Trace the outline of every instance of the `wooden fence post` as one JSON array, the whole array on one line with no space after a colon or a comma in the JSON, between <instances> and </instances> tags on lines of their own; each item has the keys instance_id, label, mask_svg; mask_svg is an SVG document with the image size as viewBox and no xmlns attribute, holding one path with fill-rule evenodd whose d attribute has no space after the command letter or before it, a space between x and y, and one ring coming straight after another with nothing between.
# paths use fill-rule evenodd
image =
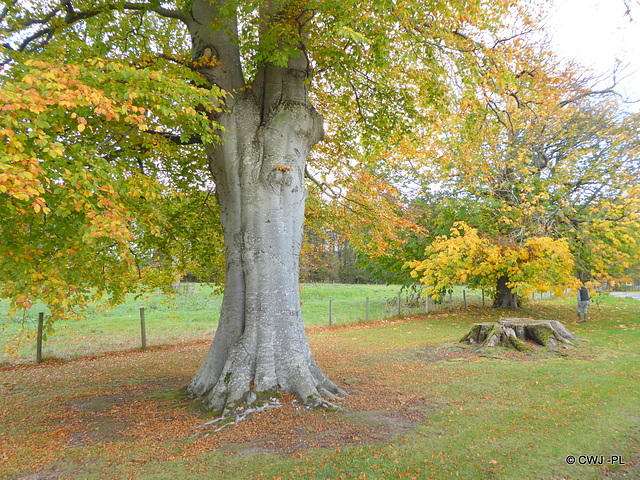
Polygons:
<instances>
[{"instance_id":1,"label":"wooden fence post","mask_svg":"<svg viewBox=\"0 0 640 480\"><path fill-rule=\"evenodd\" d=\"M484 288L482 288L482 305L484 308L485 304L485 297Z\"/></svg>"},{"instance_id":2,"label":"wooden fence post","mask_svg":"<svg viewBox=\"0 0 640 480\"><path fill-rule=\"evenodd\" d=\"M428 294L426 297L425 306L425 313L429 314L430 313L429 298L430 298Z\"/></svg>"},{"instance_id":3,"label":"wooden fence post","mask_svg":"<svg viewBox=\"0 0 640 480\"><path fill-rule=\"evenodd\" d=\"M141 335L141 339L142 351L146 351L147 347L146 342L146 334L145 315L145 311L144 307L140 309L140 317Z\"/></svg>"},{"instance_id":4,"label":"wooden fence post","mask_svg":"<svg viewBox=\"0 0 640 480\"><path fill-rule=\"evenodd\" d=\"M451 312L453 308L452 305L452 293L450 290L449 295L449 309Z\"/></svg>"},{"instance_id":5,"label":"wooden fence post","mask_svg":"<svg viewBox=\"0 0 640 480\"><path fill-rule=\"evenodd\" d=\"M38 318L37 336L37 340L36 363L42 363L42 351L43 335L44 313L40 311Z\"/></svg>"},{"instance_id":6,"label":"wooden fence post","mask_svg":"<svg viewBox=\"0 0 640 480\"><path fill-rule=\"evenodd\" d=\"M368 324L369 320L369 297L366 297L366 321Z\"/></svg>"},{"instance_id":7,"label":"wooden fence post","mask_svg":"<svg viewBox=\"0 0 640 480\"><path fill-rule=\"evenodd\" d=\"M332 300L329 300L329 325L332 326L332 322L333 310Z\"/></svg>"},{"instance_id":8,"label":"wooden fence post","mask_svg":"<svg viewBox=\"0 0 640 480\"><path fill-rule=\"evenodd\" d=\"M397 310L397 316L400 317L401 315L401 292L402 291L398 292Z\"/></svg>"},{"instance_id":9,"label":"wooden fence post","mask_svg":"<svg viewBox=\"0 0 640 480\"><path fill-rule=\"evenodd\" d=\"M463 304L465 309L467 308L466 291L467 290L463 290Z\"/></svg>"}]
</instances>

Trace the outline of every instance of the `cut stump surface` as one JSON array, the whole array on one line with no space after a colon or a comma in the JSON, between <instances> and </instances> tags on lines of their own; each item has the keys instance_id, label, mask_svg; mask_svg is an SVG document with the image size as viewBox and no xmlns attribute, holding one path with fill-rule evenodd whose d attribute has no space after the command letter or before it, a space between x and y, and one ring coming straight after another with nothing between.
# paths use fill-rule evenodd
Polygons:
<instances>
[{"instance_id":1,"label":"cut stump surface","mask_svg":"<svg viewBox=\"0 0 640 480\"><path fill-rule=\"evenodd\" d=\"M574 342L585 341L571 333L561 322L552 320L538 320L527 318L501 318L497 323L474 323L469 331L459 342L490 348L498 345L523 351L531 351L526 341L532 341L538 344L552 348L571 346L576 346Z\"/></svg>"}]
</instances>

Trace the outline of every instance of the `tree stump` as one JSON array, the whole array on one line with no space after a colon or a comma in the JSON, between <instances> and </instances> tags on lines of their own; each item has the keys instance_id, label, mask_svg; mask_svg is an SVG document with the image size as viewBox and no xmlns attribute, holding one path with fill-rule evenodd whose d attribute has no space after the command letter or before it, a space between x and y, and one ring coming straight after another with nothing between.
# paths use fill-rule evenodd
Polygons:
<instances>
[{"instance_id":1,"label":"tree stump","mask_svg":"<svg viewBox=\"0 0 640 480\"><path fill-rule=\"evenodd\" d=\"M497 323L474 323L469 331L459 342L491 348L499 345L521 351L532 351L527 344L527 340L532 341L539 345L546 346L552 349L561 346L576 346L574 342L584 340L571 333L561 322L552 320L538 320L526 318L501 318Z\"/></svg>"}]
</instances>

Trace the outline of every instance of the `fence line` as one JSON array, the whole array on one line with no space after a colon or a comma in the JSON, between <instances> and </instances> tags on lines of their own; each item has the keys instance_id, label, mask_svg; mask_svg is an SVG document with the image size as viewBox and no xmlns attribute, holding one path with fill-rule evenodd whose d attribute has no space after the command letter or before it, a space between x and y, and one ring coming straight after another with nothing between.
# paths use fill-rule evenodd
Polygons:
<instances>
[{"instance_id":1,"label":"fence line","mask_svg":"<svg viewBox=\"0 0 640 480\"><path fill-rule=\"evenodd\" d=\"M328 299L328 320L325 316L324 325L344 325L366 321L377 320L408 315L423 314L433 314L445 311L451 312L456 308L462 308L466 309L471 307L486 306L484 289L478 290L457 289L437 301L430 297L411 295L401 289L395 297L386 296L373 298L369 297L352 299L348 298L342 300ZM42 361L43 333L43 325L44 313L39 313L36 347L36 359L38 363ZM140 344L143 351L147 350L146 320L145 307L139 309L140 319ZM322 318L318 318L317 313L311 320L306 313L305 326L310 327L323 324ZM554 299L553 292L547 293L535 293L531 295L532 300ZM354 316L354 307L357 311ZM338 319L343 316L343 320Z\"/></svg>"},{"instance_id":2,"label":"fence line","mask_svg":"<svg viewBox=\"0 0 640 480\"><path fill-rule=\"evenodd\" d=\"M405 292L399 291L396 297L377 297L378 302L383 301L383 309L378 305L379 314L374 316L373 320L398 316L420 314L424 313L431 314L446 311L452 311L459 308L484 307L488 306L484 289L475 290L461 289L449 293L436 301L430 296L411 299L407 300ZM332 326L343 323L351 323L362 321L369 322L371 318L371 307L372 301L371 297L366 297L363 302L359 299L355 300L347 299L340 301L333 299L328 299L329 305L329 314L328 325ZM551 300L556 296L550 292L534 292L529 299L536 301ZM344 312L344 310L357 308L360 301L365 314L359 318L353 316L353 312ZM340 316L349 317L347 321L342 323L339 319ZM341 304L344 307L342 313L340 308Z\"/></svg>"}]
</instances>

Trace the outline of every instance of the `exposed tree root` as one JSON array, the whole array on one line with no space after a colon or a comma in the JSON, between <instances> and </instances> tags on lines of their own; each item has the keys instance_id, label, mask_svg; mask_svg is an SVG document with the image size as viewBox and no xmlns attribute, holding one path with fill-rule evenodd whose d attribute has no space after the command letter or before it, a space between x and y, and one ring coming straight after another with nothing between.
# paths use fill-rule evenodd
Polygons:
<instances>
[{"instance_id":1,"label":"exposed tree root","mask_svg":"<svg viewBox=\"0 0 640 480\"><path fill-rule=\"evenodd\" d=\"M194 437L202 434L206 437L213 433L216 433L230 426L235 425L250 417L254 413L264 411L271 408L278 408L282 406L280 402L277 398L271 398L269 401L258 406L249 406L245 408L237 408L233 411L227 410L219 417L216 418L196 427L199 431L195 433L192 437ZM340 406L324 399L322 399L313 405L304 405L308 408L323 408L335 410L343 410ZM330 394L333 399L340 400L337 396ZM205 428L218 424L217 428Z\"/></svg>"},{"instance_id":2,"label":"exposed tree root","mask_svg":"<svg viewBox=\"0 0 640 480\"><path fill-rule=\"evenodd\" d=\"M469 332L459 342L484 347L491 348L499 345L521 351L532 351L526 342L530 341L554 349L558 347L577 346L572 342L585 341L571 333L561 322L550 320L537 320L526 318L501 318L497 323L479 323L473 324Z\"/></svg>"},{"instance_id":3,"label":"exposed tree root","mask_svg":"<svg viewBox=\"0 0 640 480\"><path fill-rule=\"evenodd\" d=\"M225 428L239 423L247 418L254 413L263 411L272 408L278 408L282 406L277 399L273 398L269 402L259 406L247 408L244 410L216 418L197 427L197 429L203 429L215 424L220 424L220 426L212 430L211 429L207 429L197 432L192 436L196 436L203 433L205 437L213 433L217 433Z\"/></svg>"}]
</instances>

